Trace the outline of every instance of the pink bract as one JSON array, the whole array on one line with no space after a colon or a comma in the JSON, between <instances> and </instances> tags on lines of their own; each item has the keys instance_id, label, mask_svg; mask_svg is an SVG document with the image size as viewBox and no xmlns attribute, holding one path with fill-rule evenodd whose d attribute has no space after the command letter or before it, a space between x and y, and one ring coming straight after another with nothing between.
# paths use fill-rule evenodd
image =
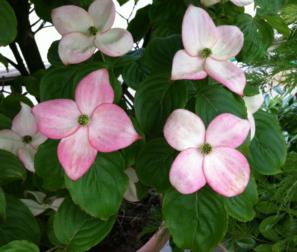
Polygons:
<instances>
[{"instance_id":1,"label":"pink bract","mask_svg":"<svg viewBox=\"0 0 297 252\"><path fill-rule=\"evenodd\" d=\"M225 113L218 116L212 121L206 130L201 119L195 114L189 111L182 109L176 109L168 118L164 128L164 135L169 145L178 150L181 151L172 164L169 177L172 185L180 192L184 194L189 194L195 192L201 188L207 183L213 190L222 195L228 197L236 196L244 191L249 181L250 174L250 170L248 162L244 156L236 148L242 144L248 135L250 128L248 121L237 117L231 114Z\"/></svg>"},{"instance_id":2,"label":"pink bract","mask_svg":"<svg viewBox=\"0 0 297 252\"><path fill-rule=\"evenodd\" d=\"M59 144L58 149L58 158L69 178L76 180L85 174L95 160L97 151L104 152L112 152L124 148L128 146L140 138L134 128L130 119L123 109L112 103L114 98L114 93L109 81L109 75L106 69L102 69L97 71L92 72L82 79L76 88L75 97L75 102L67 99L60 99L43 102L37 105L33 108L33 112L37 120L38 129L45 135L54 139L62 139Z\"/></svg>"},{"instance_id":3,"label":"pink bract","mask_svg":"<svg viewBox=\"0 0 297 252\"><path fill-rule=\"evenodd\" d=\"M76 64L84 61L90 58L94 53L97 48L105 54L113 57L122 56L132 49L133 45L133 39L131 33L125 30L118 28L111 28L114 22L115 16L115 7L112 0L95 0L89 7L88 11L73 5L68 5L57 8L52 11L52 21L57 30L62 36L58 49L60 57L64 64Z\"/></svg>"},{"instance_id":4,"label":"pink bract","mask_svg":"<svg viewBox=\"0 0 297 252\"><path fill-rule=\"evenodd\" d=\"M243 46L243 33L235 26L229 26L225 25L216 27L213 21L206 11L201 8L190 5L187 10L184 17L182 27L182 39L185 50L179 50L174 57L173 62L171 78L174 80L185 79L203 79L208 75L234 92L240 95L243 95L243 91L246 84L246 80L244 72L234 64L228 61L231 58L237 55Z\"/></svg>"},{"instance_id":5,"label":"pink bract","mask_svg":"<svg viewBox=\"0 0 297 252\"><path fill-rule=\"evenodd\" d=\"M12 122L12 126L11 130L6 129L0 131L0 149L2 149L11 152L16 155L23 163L25 168L33 173L35 171L34 166L34 157L37 150L38 146L48 139L38 131L35 119L31 112L31 108L27 105L21 102L21 109L19 113L15 116Z\"/></svg>"}]
</instances>

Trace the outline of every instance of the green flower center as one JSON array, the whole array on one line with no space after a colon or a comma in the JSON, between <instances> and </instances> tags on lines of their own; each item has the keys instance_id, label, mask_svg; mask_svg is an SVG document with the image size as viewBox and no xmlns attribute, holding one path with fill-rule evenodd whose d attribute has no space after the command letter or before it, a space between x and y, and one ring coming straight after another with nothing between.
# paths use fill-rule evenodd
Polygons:
<instances>
[{"instance_id":1,"label":"green flower center","mask_svg":"<svg viewBox=\"0 0 297 252\"><path fill-rule=\"evenodd\" d=\"M92 26L90 28L89 26L88 32L89 30L89 34L95 36L96 35L98 31L96 27Z\"/></svg>"},{"instance_id":2,"label":"green flower center","mask_svg":"<svg viewBox=\"0 0 297 252\"><path fill-rule=\"evenodd\" d=\"M88 124L90 120L89 116L84 114L83 114L79 116L77 122L78 120L78 122L81 126L85 126L88 125Z\"/></svg>"},{"instance_id":3,"label":"green flower center","mask_svg":"<svg viewBox=\"0 0 297 252\"><path fill-rule=\"evenodd\" d=\"M205 155L209 154L212 150L212 146L210 144L206 143L202 145L201 145L199 149L200 149L200 152L204 155Z\"/></svg>"},{"instance_id":4,"label":"green flower center","mask_svg":"<svg viewBox=\"0 0 297 252\"><path fill-rule=\"evenodd\" d=\"M204 48L200 53L200 54L202 58L205 58L209 57L212 53L211 49L207 48Z\"/></svg>"},{"instance_id":5,"label":"green flower center","mask_svg":"<svg viewBox=\"0 0 297 252\"><path fill-rule=\"evenodd\" d=\"M27 135L23 137L23 142L27 144L31 143L32 141L32 137L28 135Z\"/></svg>"}]
</instances>

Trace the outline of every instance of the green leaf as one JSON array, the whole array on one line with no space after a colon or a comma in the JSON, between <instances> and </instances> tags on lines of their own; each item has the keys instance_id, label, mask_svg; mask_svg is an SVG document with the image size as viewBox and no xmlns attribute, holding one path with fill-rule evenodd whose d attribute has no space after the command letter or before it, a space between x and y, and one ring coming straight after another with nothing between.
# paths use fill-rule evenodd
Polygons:
<instances>
[{"instance_id":1,"label":"green leaf","mask_svg":"<svg viewBox=\"0 0 297 252\"><path fill-rule=\"evenodd\" d=\"M0 252L39 252L39 249L35 244L28 241L22 240L15 240L1 247L0 248Z\"/></svg>"},{"instance_id":2,"label":"green leaf","mask_svg":"<svg viewBox=\"0 0 297 252\"><path fill-rule=\"evenodd\" d=\"M277 15L281 9L284 3L288 1L285 0L255 0L255 4L257 7L257 15L261 16L270 15Z\"/></svg>"},{"instance_id":3,"label":"green leaf","mask_svg":"<svg viewBox=\"0 0 297 252\"><path fill-rule=\"evenodd\" d=\"M273 30L270 25L260 18L256 16L254 18L247 14L241 14L237 16L235 25L239 27L244 34L244 46L241 51L240 55L242 59L241 60L248 63L254 62L266 56L267 51L268 47L272 44L274 36Z\"/></svg>"},{"instance_id":4,"label":"green leaf","mask_svg":"<svg viewBox=\"0 0 297 252\"><path fill-rule=\"evenodd\" d=\"M8 117L2 114L0 114L0 129L10 129L11 127L11 119Z\"/></svg>"},{"instance_id":5,"label":"green leaf","mask_svg":"<svg viewBox=\"0 0 297 252\"><path fill-rule=\"evenodd\" d=\"M25 180L26 176L26 171L23 166L21 162L18 160L16 156L9 152L2 150L0 150L0 175L1 173L0 180L0 185L4 185L17 180Z\"/></svg>"},{"instance_id":6,"label":"green leaf","mask_svg":"<svg viewBox=\"0 0 297 252\"><path fill-rule=\"evenodd\" d=\"M70 252L83 251L87 251L104 239L111 229L115 221L115 217L111 217L108 221L102 221L90 216L85 213L72 203L70 199L66 199L59 208L54 218L54 229L55 235L60 242L65 246L65 251Z\"/></svg>"},{"instance_id":7,"label":"green leaf","mask_svg":"<svg viewBox=\"0 0 297 252\"><path fill-rule=\"evenodd\" d=\"M202 85L199 85L196 96L196 101L195 110L197 114L201 117L206 125L207 125L217 116L222 113L230 113L242 118L246 118L246 108L244 102L242 98L230 92L220 85L205 85L203 82Z\"/></svg>"},{"instance_id":8,"label":"green leaf","mask_svg":"<svg viewBox=\"0 0 297 252\"><path fill-rule=\"evenodd\" d=\"M265 175L271 175L279 173L281 171L280 168L284 163L286 158L286 152L287 150L284 138L277 120L274 116L265 112L261 111L254 115L256 123L256 134L250 146L250 152L248 156L249 161L252 168L253 169L258 172Z\"/></svg>"},{"instance_id":9,"label":"green leaf","mask_svg":"<svg viewBox=\"0 0 297 252\"><path fill-rule=\"evenodd\" d=\"M1 224L1 220L5 220L6 218L6 201L5 194L2 188L0 186L0 222Z\"/></svg>"},{"instance_id":10,"label":"green leaf","mask_svg":"<svg viewBox=\"0 0 297 252\"><path fill-rule=\"evenodd\" d=\"M54 41L51 45L48 51L47 55L48 61L49 61L51 65L63 65L63 64L58 53L58 50L59 40L55 41Z\"/></svg>"},{"instance_id":11,"label":"green leaf","mask_svg":"<svg viewBox=\"0 0 297 252\"><path fill-rule=\"evenodd\" d=\"M122 5L129 1L130 0L117 0L120 5ZM139 0L134 0L137 1Z\"/></svg>"},{"instance_id":12,"label":"green leaf","mask_svg":"<svg viewBox=\"0 0 297 252\"><path fill-rule=\"evenodd\" d=\"M6 195L6 200L7 204L6 211L6 219L0 226L0 246L1 246L11 241L16 240L27 240L38 244L40 239L40 232L38 223L29 210L22 202L12 196Z\"/></svg>"},{"instance_id":13,"label":"green leaf","mask_svg":"<svg viewBox=\"0 0 297 252\"><path fill-rule=\"evenodd\" d=\"M16 94L11 94L0 101L0 113L1 113L12 119L13 118L14 118L16 114L20 111L21 107L20 102L23 102L30 106L33 106L32 101L26 97L22 95Z\"/></svg>"},{"instance_id":14,"label":"green leaf","mask_svg":"<svg viewBox=\"0 0 297 252\"><path fill-rule=\"evenodd\" d=\"M0 63L2 63L6 69L7 73L9 71L8 66L9 66L9 62L7 58L3 55L0 53Z\"/></svg>"},{"instance_id":15,"label":"green leaf","mask_svg":"<svg viewBox=\"0 0 297 252\"><path fill-rule=\"evenodd\" d=\"M279 215L274 215L276 216L271 216L266 218L260 223L259 230L264 237L272 241L277 241L281 239L281 235L278 231L276 227L276 226L281 219L281 216Z\"/></svg>"},{"instance_id":16,"label":"green leaf","mask_svg":"<svg viewBox=\"0 0 297 252\"><path fill-rule=\"evenodd\" d=\"M288 26L281 17L277 15L272 15L274 16L264 16L264 19L275 29L280 33L281 33L286 37L288 37L290 33L290 28L289 30Z\"/></svg>"},{"instance_id":17,"label":"green leaf","mask_svg":"<svg viewBox=\"0 0 297 252\"><path fill-rule=\"evenodd\" d=\"M254 218L256 213L255 212L253 208L256 203L257 203L258 199L257 185L254 179L254 178L251 177L250 181L246 189L241 195L225 199L225 203L226 209L229 215L238 220L244 222L250 221Z\"/></svg>"},{"instance_id":18,"label":"green leaf","mask_svg":"<svg viewBox=\"0 0 297 252\"><path fill-rule=\"evenodd\" d=\"M134 18L130 21L127 29L131 32L132 36L133 36L134 42L140 41L147 33L149 31L150 25L149 13L151 5L148 5L138 10Z\"/></svg>"},{"instance_id":19,"label":"green leaf","mask_svg":"<svg viewBox=\"0 0 297 252\"><path fill-rule=\"evenodd\" d=\"M135 100L135 110L138 121L142 127L145 132L151 135L159 136L162 135L162 131L165 121L171 112L175 109L180 108L184 108L187 102L187 91L188 81L172 81L168 79L165 75L155 75L148 78L142 82L139 88L136 93Z\"/></svg>"},{"instance_id":20,"label":"green leaf","mask_svg":"<svg viewBox=\"0 0 297 252\"><path fill-rule=\"evenodd\" d=\"M176 151L171 148L163 139L154 139L143 146L140 152L137 157L136 162L136 169L137 175L140 181L145 185L155 187L159 191L164 191L170 187L169 178L169 171L172 163L176 155Z\"/></svg>"},{"instance_id":21,"label":"green leaf","mask_svg":"<svg viewBox=\"0 0 297 252\"><path fill-rule=\"evenodd\" d=\"M178 247L183 248L191 249L192 252L212 252L214 248L223 238L227 227L227 216L224 208L224 204L222 198L208 189L207 187L197 192L189 195L182 195L175 191L170 191L165 193L163 205L163 214L167 228L172 236L174 242Z\"/></svg>"},{"instance_id":22,"label":"green leaf","mask_svg":"<svg viewBox=\"0 0 297 252\"><path fill-rule=\"evenodd\" d=\"M174 35L164 38L157 38L151 41L145 50L142 62L145 65L150 69L152 73L166 73L169 79L171 75L172 64L173 58L177 51L182 48L181 37L178 35Z\"/></svg>"},{"instance_id":23,"label":"green leaf","mask_svg":"<svg viewBox=\"0 0 297 252\"><path fill-rule=\"evenodd\" d=\"M64 172L62 166L61 166L57 156L57 151L58 141L49 140L44 143L40 145L36 154L34 163L37 176L41 177L42 183L43 188L50 191L54 191L59 189L64 188Z\"/></svg>"},{"instance_id":24,"label":"green leaf","mask_svg":"<svg viewBox=\"0 0 297 252\"><path fill-rule=\"evenodd\" d=\"M17 20L14 11L8 2L9 1L4 0L0 0L0 7L1 5L0 12L0 46L5 46L12 42L13 42L16 37L17 33Z\"/></svg>"},{"instance_id":25,"label":"green leaf","mask_svg":"<svg viewBox=\"0 0 297 252\"><path fill-rule=\"evenodd\" d=\"M145 66L139 61L135 61L123 68L122 76L124 81L127 85L135 90L137 90L141 82L149 75L149 71L146 66Z\"/></svg>"},{"instance_id":26,"label":"green leaf","mask_svg":"<svg viewBox=\"0 0 297 252\"><path fill-rule=\"evenodd\" d=\"M41 101L44 101L53 99L64 98L73 99L74 97L76 87L81 79L91 72L102 68L102 65L95 63L87 63L83 64L66 66L55 66L48 70L41 80L40 87L40 95Z\"/></svg>"},{"instance_id":27,"label":"green leaf","mask_svg":"<svg viewBox=\"0 0 297 252\"><path fill-rule=\"evenodd\" d=\"M177 0L163 1L165 0L154 0L150 12L150 18L152 25L154 28L152 31L152 37L165 37L174 34L181 34L182 21L184 14L186 10L186 6L183 1Z\"/></svg>"},{"instance_id":28,"label":"green leaf","mask_svg":"<svg viewBox=\"0 0 297 252\"><path fill-rule=\"evenodd\" d=\"M60 67L54 67L48 70L41 80L40 87L40 95L41 101L45 101L53 99L64 98L72 98L74 95L75 88L77 84L78 83L73 83L73 79L78 70L77 66L72 66L66 67L62 66Z\"/></svg>"},{"instance_id":29,"label":"green leaf","mask_svg":"<svg viewBox=\"0 0 297 252\"><path fill-rule=\"evenodd\" d=\"M32 1L34 5L34 9L37 15L42 19L46 21L51 22L51 10L62 5L66 3L65 2L60 0L53 0L49 1L45 0L30 0Z\"/></svg>"},{"instance_id":30,"label":"green leaf","mask_svg":"<svg viewBox=\"0 0 297 252\"><path fill-rule=\"evenodd\" d=\"M125 165L125 161L119 152L104 154L98 152L96 160L87 173L81 178L75 182L65 177L66 186L74 202L80 206L83 210L92 216L105 220L116 214L120 206L123 196L128 184L128 178L124 173Z\"/></svg>"}]
</instances>

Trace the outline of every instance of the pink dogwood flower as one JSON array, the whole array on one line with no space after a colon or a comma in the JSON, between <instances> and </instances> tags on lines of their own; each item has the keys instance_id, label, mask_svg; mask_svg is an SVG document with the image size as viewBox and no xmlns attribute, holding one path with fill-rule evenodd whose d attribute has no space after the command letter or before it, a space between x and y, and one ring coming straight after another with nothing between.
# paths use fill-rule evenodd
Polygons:
<instances>
[{"instance_id":1,"label":"pink dogwood flower","mask_svg":"<svg viewBox=\"0 0 297 252\"><path fill-rule=\"evenodd\" d=\"M21 102L21 109L19 113L15 116L12 122L12 126L11 130L5 129L0 131L0 149L2 149L11 152L16 155L17 155L24 165L25 168L33 173L35 171L34 166L34 157L36 153L38 146L47 140L47 138L39 132L38 133L36 122L34 117L29 106Z\"/></svg>"},{"instance_id":2,"label":"pink dogwood flower","mask_svg":"<svg viewBox=\"0 0 297 252\"><path fill-rule=\"evenodd\" d=\"M37 105L33 108L33 112L37 120L38 127L41 132L48 137L54 139L62 139L58 146L58 158L66 173L70 179L77 180L86 173L95 160L97 152L112 152L126 147L140 138L134 128L130 119L123 109L112 103L114 99L114 93L109 81L109 76L106 69L102 69L97 71L92 72L82 79L76 88L75 97L75 101L67 99L59 99L43 102Z\"/></svg>"},{"instance_id":3,"label":"pink dogwood flower","mask_svg":"<svg viewBox=\"0 0 297 252\"><path fill-rule=\"evenodd\" d=\"M185 50L179 50L174 57L173 62L171 78L174 80L185 79L190 79L194 80L199 79L203 79L208 75L225 86L232 91L240 95L243 95L243 91L246 84L246 80L244 72L234 64L228 61L231 58L237 55L243 46L243 34L237 26L224 25L216 27L213 21L206 11L200 8L190 5L187 10L183 20L182 29L182 39Z\"/></svg>"},{"instance_id":4,"label":"pink dogwood flower","mask_svg":"<svg viewBox=\"0 0 297 252\"><path fill-rule=\"evenodd\" d=\"M253 96L247 96L243 97L244 102L247 109L247 117L250 124L251 130L250 138L251 140L254 138L256 130L255 120L253 114L257 112L260 108L262 105L264 101L263 95L261 93Z\"/></svg>"},{"instance_id":5,"label":"pink dogwood flower","mask_svg":"<svg viewBox=\"0 0 297 252\"><path fill-rule=\"evenodd\" d=\"M231 2L240 7L241 7L254 3L254 0L230 0ZM211 6L217 3L221 2L221 0L201 0L201 4L204 4L202 5L209 7L207 6Z\"/></svg>"},{"instance_id":6,"label":"pink dogwood flower","mask_svg":"<svg viewBox=\"0 0 297 252\"><path fill-rule=\"evenodd\" d=\"M169 145L180 152L172 164L169 176L171 184L182 194L189 194L195 192L201 188L207 183L215 192L227 197L232 197L241 193L244 191L249 181L250 171L249 164L244 155L235 149L243 143L249 132L249 122L239 118L231 114L225 113L218 116L211 122L206 131L202 120L195 114L189 111L182 109L176 109L168 118L164 128L164 135Z\"/></svg>"},{"instance_id":7,"label":"pink dogwood flower","mask_svg":"<svg viewBox=\"0 0 297 252\"><path fill-rule=\"evenodd\" d=\"M115 18L115 7L112 0L95 0L89 7L88 11L74 5L68 5L56 8L52 12L52 20L55 27L62 36L58 49L60 58L64 64L74 64L82 62L90 58L94 53L97 48L105 54L114 57L120 56L126 54L133 46L133 39L131 33L123 29L117 28L111 29Z\"/></svg>"}]
</instances>

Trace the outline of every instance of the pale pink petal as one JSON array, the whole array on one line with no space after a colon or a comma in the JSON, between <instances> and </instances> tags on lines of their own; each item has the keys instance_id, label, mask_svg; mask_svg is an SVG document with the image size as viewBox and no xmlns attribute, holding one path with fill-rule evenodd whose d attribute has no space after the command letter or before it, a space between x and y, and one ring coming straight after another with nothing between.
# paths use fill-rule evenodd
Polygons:
<instances>
[{"instance_id":1,"label":"pale pink petal","mask_svg":"<svg viewBox=\"0 0 297 252\"><path fill-rule=\"evenodd\" d=\"M228 25L225 25L217 27L218 35L218 39L213 48L211 49L212 51L211 57L212 57L218 60L227 60L237 55L240 51L243 46L244 38L243 34L239 28L235 26Z\"/></svg>"},{"instance_id":2,"label":"pale pink petal","mask_svg":"<svg viewBox=\"0 0 297 252\"><path fill-rule=\"evenodd\" d=\"M201 0L201 2L200 0L201 4L207 7L208 7L220 2L222 0Z\"/></svg>"},{"instance_id":3,"label":"pale pink petal","mask_svg":"<svg viewBox=\"0 0 297 252\"><path fill-rule=\"evenodd\" d=\"M30 143L33 147L37 149L39 145L40 145L46 141L47 139L48 138L39 132L38 132L32 136L32 142Z\"/></svg>"},{"instance_id":4,"label":"pale pink petal","mask_svg":"<svg viewBox=\"0 0 297 252\"><path fill-rule=\"evenodd\" d=\"M232 2L236 5L241 7L244 6L254 3L254 0L231 0L231 2Z\"/></svg>"},{"instance_id":5,"label":"pale pink petal","mask_svg":"<svg viewBox=\"0 0 297 252\"><path fill-rule=\"evenodd\" d=\"M262 105L264 101L263 95L261 93L253 96L247 96L243 97L243 99L244 101L248 112L252 113L252 114L258 111Z\"/></svg>"},{"instance_id":6,"label":"pale pink petal","mask_svg":"<svg viewBox=\"0 0 297 252\"><path fill-rule=\"evenodd\" d=\"M136 202L140 200L139 199L137 195L137 191L136 184L138 182L138 178L134 169L133 168L129 168L125 170L126 175L130 178L129 179L128 187L124 195L124 198L128 201L132 202Z\"/></svg>"},{"instance_id":7,"label":"pale pink petal","mask_svg":"<svg viewBox=\"0 0 297 252\"><path fill-rule=\"evenodd\" d=\"M171 167L170 174L169 173L170 182L176 189L178 191L183 194L190 194L198 190L203 187L206 183L205 177L203 171L203 157L201 153L200 153L198 149L191 148L184 151L178 154Z\"/></svg>"},{"instance_id":8,"label":"pale pink petal","mask_svg":"<svg viewBox=\"0 0 297 252\"><path fill-rule=\"evenodd\" d=\"M114 22L115 16L115 8L114 4L112 0L95 0L89 7L88 11L93 20L94 20L95 26L100 32L103 32L109 30L112 26Z\"/></svg>"},{"instance_id":9,"label":"pale pink petal","mask_svg":"<svg viewBox=\"0 0 297 252\"><path fill-rule=\"evenodd\" d=\"M94 53L96 49L94 45L94 37L88 37L81 33L70 33L68 34L63 36L59 44L58 50L60 58L65 65L70 64L75 64L80 63L90 58Z\"/></svg>"},{"instance_id":10,"label":"pale pink petal","mask_svg":"<svg viewBox=\"0 0 297 252\"><path fill-rule=\"evenodd\" d=\"M203 65L204 61L202 58L198 57L193 57L187 54L186 50L181 50L176 53L174 57L173 62L171 77L172 80L187 79L193 80L206 78L207 74L203 69Z\"/></svg>"},{"instance_id":11,"label":"pale pink petal","mask_svg":"<svg viewBox=\"0 0 297 252\"><path fill-rule=\"evenodd\" d=\"M203 49L207 48L211 49L215 43L217 39L217 31L215 25L213 21L206 11L201 8L190 5L187 10L184 17L182 27L182 36L183 44L187 52L192 56L199 56L199 55Z\"/></svg>"},{"instance_id":12,"label":"pale pink petal","mask_svg":"<svg viewBox=\"0 0 297 252\"><path fill-rule=\"evenodd\" d=\"M163 130L165 138L169 145L175 149L181 151L185 150L189 148L197 148L204 142L205 134L205 128L203 123L201 119L195 114L187 110L183 109L177 109L171 113L167 120Z\"/></svg>"},{"instance_id":13,"label":"pale pink petal","mask_svg":"<svg viewBox=\"0 0 297 252\"><path fill-rule=\"evenodd\" d=\"M213 148L211 153L205 156L203 169L207 182L212 189L223 196L230 197L236 196L244 191L249 181L250 174L250 170L248 162L246 158L238 151L234 149L226 147Z\"/></svg>"},{"instance_id":14,"label":"pale pink petal","mask_svg":"<svg viewBox=\"0 0 297 252\"><path fill-rule=\"evenodd\" d=\"M79 126L78 122L78 118L81 114L78 109L74 101L66 99L55 99L57 100L52 100L40 103L33 108L33 113L37 121L38 129L42 134L50 138L56 139L60 139L72 134L77 130Z\"/></svg>"},{"instance_id":15,"label":"pale pink petal","mask_svg":"<svg viewBox=\"0 0 297 252\"><path fill-rule=\"evenodd\" d=\"M95 25L94 24L94 23L88 12L84 10L84 9L77 6L71 5L67 5L53 9L51 14L52 20L53 23L58 32L63 35L73 32L78 32L87 33L89 28Z\"/></svg>"},{"instance_id":16,"label":"pale pink petal","mask_svg":"<svg viewBox=\"0 0 297 252\"><path fill-rule=\"evenodd\" d=\"M118 106L113 104L103 104L98 106L94 112L89 126L89 137L91 145L99 151L102 152L111 152L127 147L140 138L137 132L136 132L130 119L124 110Z\"/></svg>"},{"instance_id":17,"label":"pale pink petal","mask_svg":"<svg viewBox=\"0 0 297 252\"><path fill-rule=\"evenodd\" d=\"M35 119L32 113L31 112L31 107L26 104L21 102L21 109L19 113L15 116L12 122L12 130L14 131L21 136L25 136L27 135L31 136L36 133L37 129L37 127Z\"/></svg>"},{"instance_id":18,"label":"pale pink petal","mask_svg":"<svg viewBox=\"0 0 297 252\"><path fill-rule=\"evenodd\" d=\"M228 113L224 113L216 117L209 125L206 131L206 142L213 146L222 146L227 147L236 148L242 144L246 138L250 130L250 126L248 121Z\"/></svg>"},{"instance_id":19,"label":"pale pink petal","mask_svg":"<svg viewBox=\"0 0 297 252\"><path fill-rule=\"evenodd\" d=\"M92 72L82 79L76 89L75 97L78 107L83 114L91 115L95 108L99 105L105 103L112 103L114 98L114 92L110 83L108 71L105 69L101 69L96 71Z\"/></svg>"},{"instance_id":20,"label":"pale pink petal","mask_svg":"<svg viewBox=\"0 0 297 252\"><path fill-rule=\"evenodd\" d=\"M253 114L249 113L248 114L248 120L250 124L250 139L252 140L254 138L256 130L256 127L254 118Z\"/></svg>"},{"instance_id":21,"label":"pale pink petal","mask_svg":"<svg viewBox=\"0 0 297 252\"><path fill-rule=\"evenodd\" d=\"M118 28L114 28L104 33L97 34L95 42L97 48L105 54L112 57L122 56L123 55L130 51L133 47L133 39L131 33L123 29Z\"/></svg>"},{"instance_id":22,"label":"pale pink petal","mask_svg":"<svg viewBox=\"0 0 297 252\"><path fill-rule=\"evenodd\" d=\"M95 160L97 152L89 143L88 136L88 127L81 127L72 135L68 137L62 139L58 146L58 158L68 177L73 180L76 180L83 176L88 170Z\"/></svg>"},{"instance_id":23,"label":"pale pink petal","mask_svg":"<svg viewBox=\"0 0 297 252\"><path fill-rule=\"evenodd\" d=\"M25 145L24 147L19 149L18 152L18 157L22 162L23 163L25 168L30 171L33 172L35 172L34 165L34 157L36 153L36 150L29 145Z\"/></svg>"},{"instance_id":24,"label":"pale pink petal","mask_svg":"<svg viewBox=\"0 0 297 252\"><path fill-rule=\"evenodd\" d=\"M18 149L24 146L21 136L20 136L13 131L4 129L0 131L0 148L1 150L5 150L11 152L16 155L18 151Z\"/></svg>"},{"instance_id":25,"label":"pale pink petal","mask_svg":"<svg viewBox=\"0 0 297 252\"><path fill-rule=\"evenodd\" d=\"M222 84L232 91L242 96L246 84L246 80L245 75L242 69L241 69L234 64L230 62L226 61L218 61L210 57L206 59L205 69L208 74L215 80Z\"/></svg>"}]
</instances>

